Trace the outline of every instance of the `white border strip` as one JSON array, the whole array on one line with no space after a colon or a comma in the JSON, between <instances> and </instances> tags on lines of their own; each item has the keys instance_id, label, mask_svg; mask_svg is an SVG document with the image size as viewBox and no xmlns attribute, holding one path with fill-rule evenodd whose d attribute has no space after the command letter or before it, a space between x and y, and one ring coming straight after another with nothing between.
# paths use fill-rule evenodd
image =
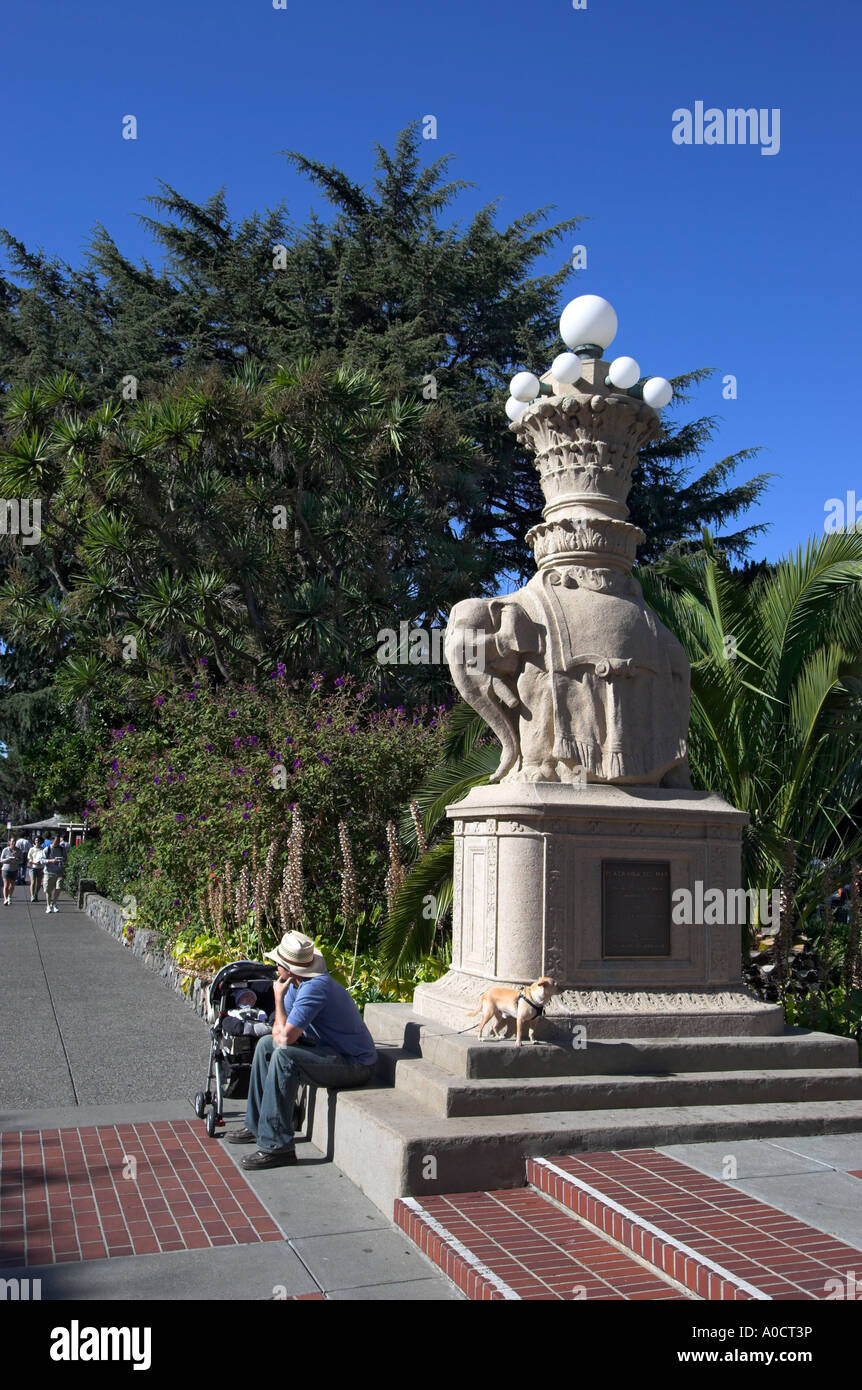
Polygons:
<instances>
[{"instance_id":1,"label":"white border strip","mask_svg":"<svg viewBox=\"0 0 862 1390\"><path fill-rule=\"evenodd\" d=\"M401 1202L415 1212L426 1225L437 1235L462 1259L475 1271L494 1286L506 1301L522 1301L521 1296L496 1274L459 1240L421 1206L414 1197L401 1197Z\"/></svg>"},{"instance_id":2,"label":"white border strip","mask_svg":"<svg viewBox=\"0 0 862 1390\"><path fill-rule=\"evenodd\" d=\"M692 1248L603 1193L550 1161L540 1157L534 1157L533 1161L548 1169L649 1233L665 1241L687 1257L708 1268L716 1275L730 1282L756 1299L763 1301L773 1301L772 1297Z\"/></svg>"}]
</instances>

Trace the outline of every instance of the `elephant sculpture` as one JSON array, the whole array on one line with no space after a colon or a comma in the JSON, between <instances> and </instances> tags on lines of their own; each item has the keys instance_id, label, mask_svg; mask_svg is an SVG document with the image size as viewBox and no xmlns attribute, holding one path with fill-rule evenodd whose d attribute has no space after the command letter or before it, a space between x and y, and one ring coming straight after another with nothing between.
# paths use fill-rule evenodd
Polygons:
<instances>
[{"instance_id":1,"label":"elephant sculpture","mask_svg":"<svg viewBox=\"0 0 862 1390\"><path fill-rule=\"evenodd\" d=\"M690 696L690 666L682 645L648 607L634 576L615 568L563 564L544 567L518 592L493 599L467 599L453 606L446 632L445 652L456 687L468 703L481 714L502 744L502 756L491 781L597 782L688 787L687 742Z\"/></svg>"}]
</instances>

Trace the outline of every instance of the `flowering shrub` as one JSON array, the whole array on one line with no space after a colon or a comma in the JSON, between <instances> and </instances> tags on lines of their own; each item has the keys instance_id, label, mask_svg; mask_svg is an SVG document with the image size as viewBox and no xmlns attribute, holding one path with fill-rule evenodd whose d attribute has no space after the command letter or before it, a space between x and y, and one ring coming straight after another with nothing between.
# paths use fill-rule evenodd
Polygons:
<instances>
[{"instance_id":1,"label":"flowering shrub","mask_svg":"<svg viewBox=\"0 0 862 1390\"><path fill-rule=\"evenodd\" d=\"M303 687L288 683L279 669L255 686L211 687L203 670L200 683L156 697L153 719L141 730L133 724L112 731L110 745L101 755L86 814L101 832L99 858L114 865L120 857L126 866L124 891L135 899L135 925L157 930L164 941L187 929L211 931L213 900L227 905L230 930L245 923L261 926L256 894L266 873L277 911L264 922L267 945L294 925L330 941L359 922L371 923L373 905L382 899L387 866L386 825L441 754L443 711L412 712L380 708L372 692L344 678L328 683L319 675ZM338 823L347 828L352 851L350 894L343 893L344 834ZM357 944L362 951L374 946L373 929L367 924ZM293 831L293 878L288 873L288 843ZM356 915L351 923L340 919L346 903ZM261 941L250 935L248 944L259 950Z\"/></svg>"}]
</instances>

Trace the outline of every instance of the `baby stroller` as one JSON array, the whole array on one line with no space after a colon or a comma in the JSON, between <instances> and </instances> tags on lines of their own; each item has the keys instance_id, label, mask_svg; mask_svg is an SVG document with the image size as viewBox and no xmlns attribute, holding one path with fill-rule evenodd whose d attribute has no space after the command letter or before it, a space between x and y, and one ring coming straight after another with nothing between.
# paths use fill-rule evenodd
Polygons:
<instances>
[{"instance_id":1,"label":"baby stroller","mask_svg":"<svg viewBox=\"0 0 862 1390\"><path fill-rule=\"evenodd\" d=\"M278 975L274 965L242 960L222 967L210 985L208 1019L211 1026L211 1048L206 1092L197 1092L194 1102L195 1114L205 1120L207 1136L214 1137L219 1126L223 1125L223 1098L247 1099L254 1051L260 1038L270 1032L275 1009L273 983ZM241 1006L242 996L247 993L255 995L255 1002Z\"/></svg>"}]
</instances>

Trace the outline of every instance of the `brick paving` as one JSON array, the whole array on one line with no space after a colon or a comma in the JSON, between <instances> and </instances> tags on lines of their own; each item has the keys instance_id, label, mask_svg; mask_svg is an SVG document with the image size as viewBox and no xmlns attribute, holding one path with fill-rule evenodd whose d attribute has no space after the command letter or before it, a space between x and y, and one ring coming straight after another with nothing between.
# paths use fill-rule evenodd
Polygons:
<instances>
[{"instance_id":1,"label":"brick paving","mask_svg":"<svg viewBox=\"0 0 862 1390\"><path fill-rule=\"evenodd\" d=\"M528 1160L527 1179L573 1212L670 1274L701 1297L743 1299L755 1296L712 1274L704 1261L687 1257L674 1246L673 1240L692 1248L699 1257L706 1257L773 1300L810 1300L827 1298L827 1279L842 1278L859 1265L861 1251L671 1157L648 1149L560 1157L548 1162L599 1192L597 1198L538 1161ZM615 1210L612 1201L674 1239L666 1241Z\"/></svg>"},{"instance_id":2,"label":"brick paving","mask_svg":"<svg viewBox=\"0 0 862 1390\"><path fill-rule=\"evenodd\" d=\"M660 1277L530 1189L508 1189L495 1192L424 1197L421 1204L411 1205L400 1199L396 1202L395 1221L471 1300L571 1300L587 1298L593 1300L682 1299L686 1296ZM466 1248L466 1256L455 1243ZM445 1233L435 1230L435 1222Z\"/></svg>"},{"instance_id":3,"label":"brick paving","mask_svg":"<svg viewBox=\"0 0 862 1390\"><path fill-rule=\"evenodd\" d=\"M284 1240L284 1236L235 1165L219 1146L201 1139L190 1121L153 1122L7 1133L0 1136L0 1267L38 1266L104 1258L250 1244L255 1242Z\"/></svg>"}]
</instances>

